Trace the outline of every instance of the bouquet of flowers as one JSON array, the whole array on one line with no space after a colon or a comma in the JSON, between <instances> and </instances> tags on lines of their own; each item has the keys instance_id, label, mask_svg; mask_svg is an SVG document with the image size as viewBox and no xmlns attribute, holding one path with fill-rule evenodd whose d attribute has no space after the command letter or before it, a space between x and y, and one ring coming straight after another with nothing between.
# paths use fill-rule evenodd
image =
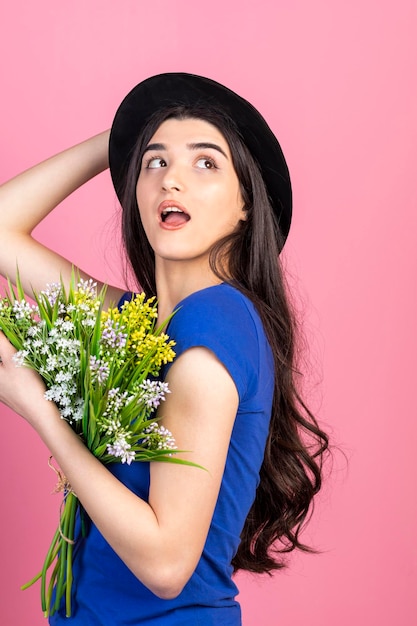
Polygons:
<instances>
[{"instance_id":1,"label":"bouquet of flowers","mask_svg":"<svg viewBox=\"0 0 417 626\"><path fill-rule=\"evenodd\" d=\"M176 449L175 442L170 432L152 418L152 414L169 391L167 384L154 379L162 365L172 361L175 355L173 348L174 344L163 331L164 324L156 329L157 312L155 299L145 299L144 294L137 295L120 308L103 309L105 288L98 294L96 284L91 280L77 280L74 275L68 293L60 283L49 284L44 291L34 295L34 305L25 298L19 279L15 290L10 282L8 292L0 301L0 328L17 350L15 357L16 366L24 365L35 369L44 379L47 389L44 397L56 403L63 419L67 420L92 453L104 463L119 462L129 464L133 461L158 461L187 463L175 457ZM76 514L80 515L82 528L84 513L76 495L60 471L56 470L60 479L58 489L64 492L60 515L60 523L52 541L41 572L22 588L27 588L40 578L42 610L46 616L54 613L65 595L67 617L71 615L72 560ZM52 573L47 583L47 571L54 564Z\"/></svg>"}]
</instances>

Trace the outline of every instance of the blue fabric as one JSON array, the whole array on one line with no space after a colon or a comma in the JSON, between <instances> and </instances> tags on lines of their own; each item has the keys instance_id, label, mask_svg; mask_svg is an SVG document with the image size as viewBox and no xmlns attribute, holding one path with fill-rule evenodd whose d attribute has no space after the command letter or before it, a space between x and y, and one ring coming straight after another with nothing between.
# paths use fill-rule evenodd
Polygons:
<instances>
[{"instance_id":1,"label":"blue fabric","mask_svg":"<svg viewBox=\"0 0 417 626\"><path fill-rule=\"evenodd\" d=\"M203 346L211 350L226 367L234 381L239 395L239 406L231 438L222 484L210 529L202 556L194 573L180 595L172 600L160 600L140 582L122 562L91 522L86 540L79 540L74 565L74 616L66 619L63 610L49 619L51 625L104 626L158 626L241 626L240 606L235 598L238 591L232 579L231 561L239 545L239 537L249 510L254 499L267 436L273 395L273 363L271 351L258 315L252 303L236 289L224 283L192 294L181 302L169 325L168 333L176 342L175 349L177 356L193 346ZM147 500L149 489L149 464L136 462L131 465L113 464L108 466L110 471L141 498Z\"/></svg>"}]
</instances>

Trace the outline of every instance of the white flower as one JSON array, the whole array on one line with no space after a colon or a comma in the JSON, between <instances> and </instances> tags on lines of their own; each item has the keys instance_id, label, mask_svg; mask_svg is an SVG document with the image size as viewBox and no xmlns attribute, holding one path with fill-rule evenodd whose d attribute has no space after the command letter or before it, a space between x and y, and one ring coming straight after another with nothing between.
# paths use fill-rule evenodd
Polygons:
<instances>
[{"instance_id":1,"label":"white flower","mask_svg":"<svg viewBox=\"0 0 417 626\"><path fill-rule=\"evenodd\" d=\"M51 283L47 284L45 291L41 291L41 295L45 296L51 306L55 306L54 305L56 301L59 297L61 293L62 288L60 283L54 282L55 283Z\"/></svg>"},{"instance_id":2,"label":"white flower","mask_svg":"<svg viewBox=\"0 0 417 626\"><path fill-rule=\"evenodd\" d=\"M68 332L73 331L75 327L72 321L63 321L62 325L62 329L64 332Z\"/></svg>"},{"instance_id":3,"label":"white flower","mask_svg":"<svg viewBox=\"0 0 417 626\"><path fill-rule=\"evenodd\" d=\"M73 415L74 421L78 421L82 419L83 418L84 406L84 402L83 398L77 398L75 402Z\"/></svg>"},{"instance_id":4,"label":"white flower","mask_svg":"<svg viewBox=\"0 0 417 626\"><path fill-rule=\"evenodd\" d=\"M135 452L131 450L131 446L126 440L126 434L120 433L115 440L113 444L109 444L107 447L108 454L120 459L122 463L126 463L129 465L134 460L135 456Z\"/></svg>"},{"instance_id":5,"label":"white flower","mask_svg":"<svg viewBox=\"0 0 417 626\"><path fill-rule=\"evenodd\" d=\"M28 328L27 333L28 337L34 337L40 333L41 329L39 324L37 324Z\"/></svg>"},{"instance_id":6,"label":"white flower","mask_svg":"<svg viewBox=\"0 0 417 626\"><path fill-rule=\"evenodd\" d=\"M28 356L29 352L26 350L22 350L15 353L12 358L15 363L16 367L19 367L24 365L25 358Z\"/></svg>"},{"instance_id":7,"label":"white flower","mask_svg":"<svg viewBox=\"0 0 417 626\"><path fill-rule=\"evenodd\" d=\"M58 372L55 378L56 382L60 383L69 382L72 378L72 373L70 372L65 372L59 371L61 372Z\"/></svg>"},{"instance_id":8,"label":"white flower","mask_svg":"<svg viewBox=\"0 0 417 626\"><path fill-rule=\"evenodd\" d=\"M170 393L170 391L168 387L168 383L164 382L156 381L152 381L146 378L139 386L142 392L140 399L150 408L156 409L159 406L160 402L165 400L165 394Z\"/></svg>"},{"instance_id":9,"label":"white flower","mask_svg":"<svg viewBox=\"0 0 417 626\"><path fill-rule=\"evenodd\" d=\"M95 298L97 294L97 283L92 280L91 278L87 280L81 278L79 281L77 286L79 291L83 294L90 297L91 298Z\"/></svg>"},{"instance_id":10,"label":"white flower","mask_svg":"<svg viewBox=\"0 0 417 626\"><path fill-rule=\"evenodd\" d=\"M99 384L104 384L108 378L110 371L109 365L105 362L99 359L94 356L90 356L90 369L92 373L92 381L98 381Z\"/></svg>"},{"instance_id":11,"label":"white flower","mask_svg":"<svg viewBox=\"0 0 417 626\"><path fill-rule=\"evenodd\" d=\"M34 309L25 299L20 301L15 301L13 304L13 312L15 315L16 319L20 319L31 318L32 313Z\"/></svg>"},{"instance_id":12,"label":"white flower","mask_svg":"<svg viewBox=\"0 0 417 626\"><path fill-rule=\"evenodd\" d=\"M89 316L91 317L86 317L86 318L82 320L82 324L87 327L94 327L96 322L96 321L95 317Z\"/></svg>"},{"instance_id":13,"label":"white flower","mask_svg":"<svg viewBox=\"0 0 417 626\"><path fill-rule=\"evenodd\" d=\"M158 424L157 422L152 422L144 431L147 435L142 442L143 445L147 445L149 449L161 449L159 450L168 449L174 450L177 449L175 440L171 432L163 426Z\"/></svg>"},{"instance_id":14,"label":"white flower","mask_svg":"<svg viewBox=\"0 0 417 626\"><path fill-rule=\"evenodd\" d=\"M56 356L57 355L50 355L46 360L45 365L45 369L50 372L57 368L58 366L58 360Z\"/></svg>"}]
</instances>

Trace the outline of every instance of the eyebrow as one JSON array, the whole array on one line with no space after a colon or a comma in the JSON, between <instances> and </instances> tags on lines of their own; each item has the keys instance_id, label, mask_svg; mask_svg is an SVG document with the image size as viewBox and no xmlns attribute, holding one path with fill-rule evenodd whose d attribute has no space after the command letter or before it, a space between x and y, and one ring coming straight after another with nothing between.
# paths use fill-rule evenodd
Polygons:
<instances>
[{"instance_id":1,"label":"eyebrow","mask_svg":"<svg viewBox=\"0 0 417 626\"><path fill-rule=\"evenodd\" d=\"M218 145L214 143L208 142L199 142L197 143L191 143L187 144L187 148L191 150L212 149L216 150L222 154L226 159L228 158L226 154L222 148ZM148 151L163 151L167 150L166 145L161 143L154 143L150 144L145 148L144 153Z\"/></svg>"},{"instance_id":2,"label":"eyebrow","mask_svg":"<svg viewBox=\"0 0 417 626\"><path fill-rule=\"evenodd\" d=\"M222 148L218 145L213 143L207 142L201 142L197 143L187 144L187 147L192 150L208 149L212 149L216 150L222 154L226 159L228 158L226 154Z\"/></svg>"},{"instance_id":3,"label":"eyebrow","mask_svg":"<svg viewBox=\"0 0 417 626\"><path fill-rule=\"evenodd\" d=\"M166 150L166 146L164 144L158 143L153 143L155 144L150 144L145 148L144 153L148 151L154 151L152 150L159 151Z\"/></svg>"}]
</instances>

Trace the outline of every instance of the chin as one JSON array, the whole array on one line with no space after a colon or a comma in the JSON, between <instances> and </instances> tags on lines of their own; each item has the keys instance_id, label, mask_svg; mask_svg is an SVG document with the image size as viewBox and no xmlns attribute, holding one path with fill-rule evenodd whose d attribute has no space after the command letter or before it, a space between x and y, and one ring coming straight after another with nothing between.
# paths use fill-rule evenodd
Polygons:
<instances>
[{"instance_id":1,"label":"chin","mask_svg":"<svg viewBox=\"0 0 417 626\"><path fill-rule=\"evenodd\" d=\"M174 262L183 263L196 263L200 264L203 263L209 265L209 250L195 250L185 251L183 245L180 249L174 248L154 249L155 256L162 260L160 261L174 263Z\"/></svg>"}]
</instances>

